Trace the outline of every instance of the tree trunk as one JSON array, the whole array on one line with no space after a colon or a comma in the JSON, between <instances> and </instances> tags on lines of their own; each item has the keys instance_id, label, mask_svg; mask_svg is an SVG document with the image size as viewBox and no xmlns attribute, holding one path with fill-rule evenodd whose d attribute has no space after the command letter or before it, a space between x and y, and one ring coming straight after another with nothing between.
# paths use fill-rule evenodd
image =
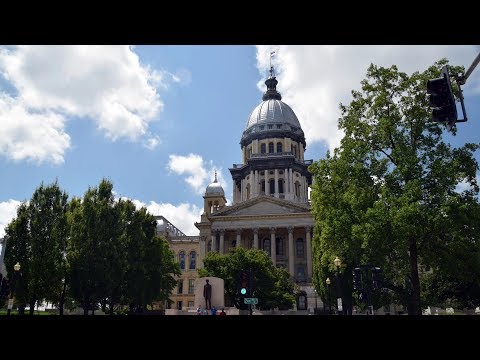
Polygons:
<instances>
[{"instance_id":1,"label":"tree trunk","mask_svg":"<svg viewBox=\"0 0 480 360\"><path fill-rule=\"evenodd\" d=\"M418 255L417 242L415 237L411 237L409 241L410 272L411 278L411 282L412 288L410 305L408 310L410 315L421 315L420 292L420 286L418 268Z\"/></svg>"},{"instance_id":2,"label":"tree trunk","mask_svg":"<svg viewBox=\"0 0 480 360\"><path fill-rule=\"evenodd\" d=\"M36 300L36 296L34 295L30 300L29 304L30 308L29 311L29 315L33 315L34 313Z\"/></svg>"},{"instance_id":3,"label":"tree trunk","mask_svg":"<svg viewBox=\"0 0 480 360\"><path fill-rule=\"evenodd\" d=\"M59 306L59 314L61 317L64 313L65 296L66 292L66 279L63 284L62 294L61 295Z\"/></svg>"},{"instance_id":4,"label":"tree trunk","mask_svg":"<svg viewBox=\"0 0 480 360\"><path fill-rule=\"evenodd\" d=\"M109 315L114 315L114 303L112 299L109 303Z\"/></svg>"}]
</instances>

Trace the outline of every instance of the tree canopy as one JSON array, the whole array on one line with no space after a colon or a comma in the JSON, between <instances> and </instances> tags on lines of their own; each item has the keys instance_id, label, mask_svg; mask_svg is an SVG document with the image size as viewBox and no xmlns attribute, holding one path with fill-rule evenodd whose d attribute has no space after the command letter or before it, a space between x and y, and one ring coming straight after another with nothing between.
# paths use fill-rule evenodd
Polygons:
<instances>
[{"instance_id":1,"label":"tree canopy","mask_svg":"<svg viewBox=\"0 0 480 360\"><path fill-rule=\"evenodd\" d=\"M340 105L342 114L338 127L345 133L340 146L310 167L314 177L311 196L315 227L312 247L314 255L314 282L320 293L325 294L325 279L335 271L333 260L338 255L343 261L342 269L345 279L345 296L351 298L351 269L361 264L374 264L382 269L388 294L377 302L377 307L390 301L406 305L409 314L421 314L422 303L433 305L452 297L463 303L478 304L479 298L467 300L467 295L460 289L473 288L478 289L480 276L478 231L479 227L477 170L478 164L474 155L480 144L466 144L456 149L443 139L445 125L430 121L431 114L426 93L427 80L439 77L441 69L447 62L444 58L423 72L416 72L410 75L399 71L395 65L388 68L370 65L360 90L353 90L350 105ZM469 189L460 192L457 187L462 181ZM462 69L451 67L453 74Z\"/></svg>"},{"instance_id":2,"label":"tree canopy","mask_svg":"<svg viewBox=\"0 0 480 360\"><path fill-rule=\"evenodd\" d=\"M283 268L278 268L274 266L272 261L265 251L254 249L247 249L239 247L226 254L220 254L216 252L210 252L204 259L204 268L199 270L199 276L214 276L224 279L225 293L227 298L238 308L244 308L237 290L237 285L238 277L241 271L251 270L253 274L253 297L258 298L258 308L267 310L275 308L284 309L290 309L294 300L294 285L291 281L288 271Z\"/></svg>"}]
</instances>

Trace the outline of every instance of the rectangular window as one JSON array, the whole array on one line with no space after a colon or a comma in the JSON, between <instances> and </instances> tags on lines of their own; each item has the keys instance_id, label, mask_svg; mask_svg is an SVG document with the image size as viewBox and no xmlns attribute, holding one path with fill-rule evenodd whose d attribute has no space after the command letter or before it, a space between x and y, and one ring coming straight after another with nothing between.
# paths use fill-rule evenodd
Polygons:
<instances>
[{"instance_id":1,"label":"rectangular window","mask_svg":"<svg viewBox=\"0 0 480 360\"><path fill-rule=\"evenodd\" d=\"M184 279L178 281L178 289L177 293L179 294L183 294L183 280Z\"/></svg>"},{"instance_id":2,"label":"rectangular window","mask_svg":"<svg viewBox=\"0 0 480 360\"><path fill-rule=\"evenodd\" d=\"M183 302L181 301L177 301L177 308L178 310L182 310L183 304Z\"/></svg>"},{"instance_id":3,"label":"rectangular window","mask_svg":"<svg viewBox=\"0 0 480 360\"><path fill-rule=\"evenodd\" d=\"M194 294L194 285L195 279L189 279L189 283L188 294Z\"/></svg>"},{"instance_id":4,"label":"rectangular window","mask_svg":"<svg viewBox=\"0 0 480 360\"><path fill-rule=\"evenodd\" d=\"M194 301L188 301L188 306L189 308L193 308L194 306Z\"/></svg>"}]
</instances>

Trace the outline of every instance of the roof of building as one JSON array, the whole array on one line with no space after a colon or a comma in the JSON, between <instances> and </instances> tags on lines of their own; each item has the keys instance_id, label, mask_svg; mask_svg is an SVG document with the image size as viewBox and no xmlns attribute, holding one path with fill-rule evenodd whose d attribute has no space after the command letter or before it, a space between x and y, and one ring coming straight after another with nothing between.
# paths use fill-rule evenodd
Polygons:
<instances>
[{"instance_id":1,"label":"roof of building","mask_svg":"<svg viewBox=\"0 0 480 360\"><path fill-rule=\"evenodd\" d=\"M206 190L205 195L217 195L224 196L225 194L223 189L219 182L217 180L217 174L215 170L215 178L213 182L207 186Z\"/></svg>"}]
</instances>

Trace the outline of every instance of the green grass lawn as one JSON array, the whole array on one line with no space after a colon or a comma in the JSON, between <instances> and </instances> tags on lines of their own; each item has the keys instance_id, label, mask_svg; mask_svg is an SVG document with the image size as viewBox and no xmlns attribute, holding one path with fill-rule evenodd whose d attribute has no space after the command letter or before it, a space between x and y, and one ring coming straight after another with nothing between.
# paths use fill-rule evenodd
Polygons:
<instances>
[{"instance_id":1,"label":"green grass lawn","mask_svg":"<svg viewBox=\"0 0 480 360\"><path fill-rule=\"evenodd\" d=\"M52 313L41 311L36 311L35 310L34 315L53 315ZM7 309L0 309L0 316L5 315L7 315ZM18 311L16 310L12 310L11 313L11 315L18 315ZM26 310L25 313L25 315L29 315L29 311Z\"/></svg>"}]
</instances>

